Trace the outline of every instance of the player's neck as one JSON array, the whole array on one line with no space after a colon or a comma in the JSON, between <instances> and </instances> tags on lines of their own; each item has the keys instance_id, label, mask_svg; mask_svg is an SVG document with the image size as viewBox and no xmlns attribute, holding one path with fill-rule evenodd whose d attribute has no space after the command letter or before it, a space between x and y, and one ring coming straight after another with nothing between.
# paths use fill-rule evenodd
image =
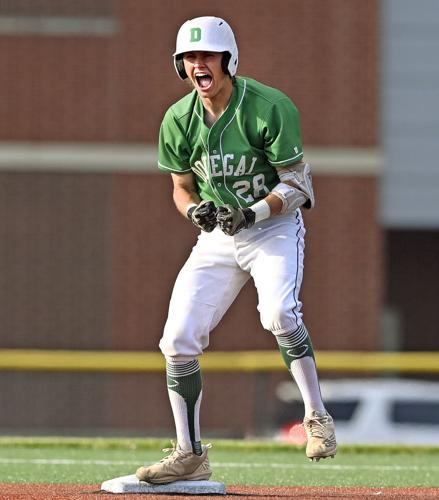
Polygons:
<instances>
[{"instance_id":1,"label":"player's neck","mask_svg":"<svg viewBox=\"0 0 439 500\"><path fill-rule=\"evenodd\" d=\"M212 98L205 97L201 97L204 109L204 121L206 126L210 127L220 118L227 108L233 93L233 85L231 84L226 86L217 94Z\"/></svg>"}]
</instances>

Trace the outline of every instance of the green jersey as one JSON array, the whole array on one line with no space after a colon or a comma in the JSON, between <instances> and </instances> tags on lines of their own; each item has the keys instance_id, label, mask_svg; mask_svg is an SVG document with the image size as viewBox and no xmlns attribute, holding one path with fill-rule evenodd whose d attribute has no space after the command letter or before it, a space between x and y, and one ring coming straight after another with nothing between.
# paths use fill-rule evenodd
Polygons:
<instances>
[{"instance_id":1,"label":"green jersey","mask_svg":"<svg viewBox=\"0 0 439 500\"><path fill-rule=\"evenodd\" d=\"M217 206L229 203L235 207L247 207L266 196L279 182L277 169L293 164L301 160L303 156L298 110L289 98L279 90L269 87L249 78L237 77L229 104L222 116L209 129L203 121L203 104L195 90L170 107L165 115L160 129L158 163L159 169L176 174L194 172L200 198L206 200L212 200Z\"/></svg>"}]
</instances>

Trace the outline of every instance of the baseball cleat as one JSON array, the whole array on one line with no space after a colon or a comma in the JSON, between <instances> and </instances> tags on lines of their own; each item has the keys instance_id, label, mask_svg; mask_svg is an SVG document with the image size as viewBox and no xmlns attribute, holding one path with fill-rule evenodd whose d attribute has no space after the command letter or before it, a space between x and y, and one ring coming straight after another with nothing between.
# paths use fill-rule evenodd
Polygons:
<instances>
[{"instance_id":1,"label":"baseball cleat","mask_svg":"<svg viewBox=\"0 0 439 500\"><path fill-rule=\"evenodd\" d=\"M319 461L321 458L334 457L337 451L337 446L335 434L335 427L332 417L325 411L313 411L311 417L305 417L303 423L308 439L306 450L307 457L312 461Z\"/></svg>"},{"instance_id":2,"label":"baseball cleat","mask_svg":"<svg viewBox=\"0 0 439 500\"><path fill-rule=\"evenodd\" d=\"M159 462L150 466L140 467L136 472L136 476L140 481L144 481L153 484L164 484L180 480L208 480L212 473L208 458L208 450L212 444L203 445L203 453L199 455L181 450L178 444L172 443L174 448L167 448L162 451L171 453Z\"/></svg>"}]
</instances>

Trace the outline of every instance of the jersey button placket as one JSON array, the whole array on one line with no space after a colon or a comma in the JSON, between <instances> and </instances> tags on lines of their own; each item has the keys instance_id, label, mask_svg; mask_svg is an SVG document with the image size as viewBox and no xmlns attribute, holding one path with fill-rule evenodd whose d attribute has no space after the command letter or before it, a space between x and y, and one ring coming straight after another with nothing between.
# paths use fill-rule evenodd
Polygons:
<instances>
[{"instance_id":1,"label":"jersey button placket","mask_svg":"<svg viewBox=\"0 0 439 500\"><path fill-rule=\"evenodd\" d=\"M212 168L210 158L210 142L211 134L213 130L215 127L216 123L215 122L209 130L206 143L207 143L208 165L208 175L209 183L212 189L212 192L215 193L219 200L223 202L222 198L215 185L214 179L212 179ZM218 150L212 150L212 154L216 154ZM217 187L221 187L221 183L217 182ZM215 133L213 133L214 138L215 137Z\"/></svg>"},{"instance_id":2,"label":"jersey button placket","mask_svg":"<svg viewBox=\"0 0 439 500\"><path fill-rule=\"evenodd\" d=\"M212 152L215 156L217 154L217 150L213 150ZM222 186L221 182L217 182L217 186L220 187Z\"/></svg>"}]
</instances>

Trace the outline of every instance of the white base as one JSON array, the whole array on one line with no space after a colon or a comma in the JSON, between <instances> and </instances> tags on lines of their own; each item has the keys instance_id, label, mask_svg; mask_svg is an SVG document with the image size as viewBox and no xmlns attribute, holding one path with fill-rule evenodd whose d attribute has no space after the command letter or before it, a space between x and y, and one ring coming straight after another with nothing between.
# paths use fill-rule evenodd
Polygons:
<instances>
[{"instance_id":1,"label":"white base","mask_svg":"<svg viewBox=\"0 0 439 500\"><path fill-rule=\"evenodd\" d=\"M222 483L204 480L198 481L184 480L161 485L154 485L143 481L139 481L134 473L133 475L124 476L104 481L101 486L101 490L112 493L148 493L152 494L157 493L189 494L196 495L212 494L225 495L226 491L225 485Z\"/></svg>"}]
</instances>

